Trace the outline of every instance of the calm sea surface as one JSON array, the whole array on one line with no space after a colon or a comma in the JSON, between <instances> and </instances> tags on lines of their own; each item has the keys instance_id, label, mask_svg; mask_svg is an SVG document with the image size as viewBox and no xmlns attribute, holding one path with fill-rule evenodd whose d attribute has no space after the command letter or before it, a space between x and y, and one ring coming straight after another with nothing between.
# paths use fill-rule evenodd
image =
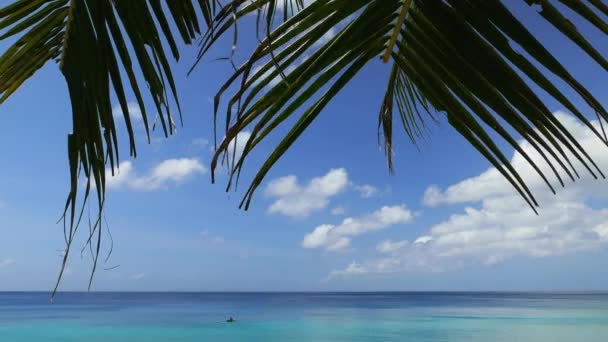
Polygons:
<instances>
[{"instance_id":1,"label":"calm sea surface","mask_svg":"<svg viewBox=\"0 0 608 342\"><path fill-rule=\"evenodd\" d=\"M0 293L0 341L101 341L105 342L122 341L536 341L608 341L608 294L592 293L416 293L61 293L52 305L47 293ZM238 322L230 324L223 321L232 315Z\"/></svg>"}]
</instances>

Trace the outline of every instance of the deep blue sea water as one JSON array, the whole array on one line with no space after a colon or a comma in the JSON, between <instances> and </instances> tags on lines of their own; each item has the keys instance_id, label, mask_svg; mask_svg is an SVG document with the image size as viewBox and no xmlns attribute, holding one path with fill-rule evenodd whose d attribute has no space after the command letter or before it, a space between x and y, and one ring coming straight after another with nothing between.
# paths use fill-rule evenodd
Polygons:
<instances>
[{"instance_id":1,"label":"deep blue sea water","mask_svg":"<svg viewBox=\"0 0 608 342\"><path fill-rule=\"evenodd\" d=\"M608 341L608 293L425 293L410 293L60 293L51 305L48 293L0 293L0 342L61 341L296 341L546 341ZM224 323L229 315L237 319L237 323Z\"/></svg>"}]
</instances>

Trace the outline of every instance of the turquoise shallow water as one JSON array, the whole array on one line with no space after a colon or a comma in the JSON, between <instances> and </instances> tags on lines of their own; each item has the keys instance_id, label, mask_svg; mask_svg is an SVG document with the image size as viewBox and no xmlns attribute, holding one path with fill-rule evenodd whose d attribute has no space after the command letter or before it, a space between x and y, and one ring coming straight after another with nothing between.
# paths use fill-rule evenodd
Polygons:
<instances>
[{"instance_id":1,"label":"turquoise shallow water","mask_svg":"<svg viewBox=\"0 0 608 342\"><path fill-rule=\"evenodd\" d=\"M33 341L263 341L536 341L608 341L608 294L594 293L563 294L555 293L60 293L54 304L49 304L49 295L44 293L0 293L0 341L28 342ZM238 321L230 325L223 321L233 315Z\"/></svg>"}]
</instances>

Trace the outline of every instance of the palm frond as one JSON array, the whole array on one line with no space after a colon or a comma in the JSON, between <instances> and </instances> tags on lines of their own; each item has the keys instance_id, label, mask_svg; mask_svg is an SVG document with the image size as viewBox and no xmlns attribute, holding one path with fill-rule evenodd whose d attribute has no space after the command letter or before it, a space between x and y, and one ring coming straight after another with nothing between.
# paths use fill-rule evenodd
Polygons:
<instances>
[{"instance_id":1,"label":"palm frond","mask_svg":"<svg viewBox=\"0 0 608 342\"><path fill-rule=\"evenodd\" d=\"M94 274L102 238L102 214L105 201L106 166L113 173L120 161L116 124L112 114L111 97L115 95L124 115L132 157L137 154L133 127L126 94L131 91L136 98L149 139L149 102L166 136L174 131L173 105L182 116L169 60L181 57L178 36L184 44L198 43L199 48L193 69L224 36L233 41L228 59L235 69L214 98L214 119L217 129L221 104L226 107L223 129L225 138L219 143L212 161L212 178L219 163L227 163L230 175L226 190L236 188L244 164L254 149L279 127L294 122L254 176L240 205L247 210L256 190L270 170L328 105L372 60L385 60L388 79L378 118L378 134L383 138L389 169L393 169L394 114L398 117L406 136L415 143L428 129L427 122L444 119L499 171L534 210L538 204L532 192L500 148L495 137L499 137L524 157L554 193L553 178L563 186L565 177L575 180L579 175L574 160L581 164L592 177L605 177L584 148L553 115L535 89L541 89L566 108L608 146L603 124L608 118L608 113L600 102L516 16L499 0L234 0L223 2L216 0L18 0L0 10L0 40L13 38L14 42L0 57L0 104L11 96L19 87L49 61L56 61L66 80L72 105L73 131L67 136L71 186L64 212L66 251L63 260L64 267L91 192L96 192L98 214L90 223L87 243L94 257L91 281ZM606 71L608 63L596 45L571 21L585 22L606 36L608 7L602 0L522 0L554 29ZM235 52L239 42L239 23L250 18L256 21L256 33L244 35L259 42L243 64L238 65ZM230 150L237 145L231 143L243 129L252 131L240 157ZM539 163L521 149L517 141L523 137L545 162ZM584 113L591 107L602 126L598 130ZM577 106L565 93L576 93L586 106ZM79 189L79 177L87 179L85 189ZM142 78L148 88L147 96L140 86ZM330 40L322 39L332 32L337 32Z\"/></svg>"},{"instance_id":2,"label":"palm frond","mask_svg":"<svg viewBox=\"0 0 608 342\"><path fill-rule=\"evenodd\" d=\"M270 168L321 111L343 86L340 81L345 77L350 78L367 62L382 51L385 43L383 38L391 28L391 22L395 19L398 2L376 2L364 0L340 1L319 0L314 2L276 28L260 43L247 62L235 72L215 98L218 104L224 91L241 76L241 87L229 101L225 127L230 127L218 151L228 152L229 143L240 131L257 120L242 155L232 168L231 186L232 177L237 176L246 157L256 145L281 123L310 100L313 104L308 107L258 173L241 205L248 207L254 191ZM329 30L361 10L363 10L326 44L316 51L311 48ZM273 50L277 54L249 78L252 68L256 62L270 55ZM295 68L274 87L264 90L274 79L280 76L280 70L286 70L291 66ZM325 93L313 101L311 97L324 87L329 87ZM235 123L231 125L232 111L235 104L238 108ZM311 54L297 66L293 63L305 53ZM212 162L212 170L216 167L221 154L217 152Z\"/></svg>"},{"instance_id":3,"label":"palm frond","mask_svg":"<svg viewBox=\"0 0 608 342\"><path fill-rule=\"evenodd\" d=\"M97 197L98 214L92 225L87 243L96 242L91 281L94 274L101 241L101 220L105 199L106 162L113 172L119 164L119 151L116 128L112 112L111 95L113 91L121 107L129 136L130 154L136 156L135 138L125 88L130 88L137 100L149 138L149 123L146 102L136 76L141 73L149 89L149 95L159 116L165 135L172 133L171 102L168 92L179 110L176 88L169 62L162 45L161 32L175 59L179 58L177 44L167 18L171 17L184 42L188 45L202 31L198 19L200 10L208 28L211 24L218 2L214 0L198 1L198 11L190 1L134 0L128 1L62 0L20 0L0 10L0 29L4 30L0 40L19 35L18 39L0 58L0 103L5 100L48 61L56 60L67 82L72 106L73 130L68 136L68 152L70 169L71 187L65 207L64 219L70 221L66 226L66 251L63 258L64 267L94 181ZM79 186L78 178L82 173L88 181L80 204L83 208L77 213ZM127 75L126 86L122 75ZM63 273L62 267L57 286Z\"/></svg>"},{"instance_id":4,"label":"palm frond","mask_svg":"<svg viewBox=\"0 0 608 342\"><path fill-rule=\"evenodd\" d=\"M526 159L554 193L554 186L542 167L519 147L518 138L523 138L540 154L557 181L564 186L563 173L573 180L580 177L572 159L577 160L594 177L604 177L603 173L571 134L554 116L531 86L538 86L570 111L607 145L608 141L602 127L599 132L584 114L585 109L577 107L563 92L566 87L579 94L601 121L608 120L608 114L603 106L513 14L500 0L383 0L316 0L272 30L218 92L215 103L215 115L228 88L238 85L233 95L226 100L225 137L218 147L212 163L213 170L220 161L228 163L231 174L227 190L236 185L244 162L254 148L288 118L296 116L298 120L275 148L252 181L241 204L245 209L249 207L253 194L269 170L342 88L340 81L344 77L353 78L355 72L377 57L393 63L379 117L389 168L392 168L393 112L398 112L405 133L414 142L420 137L425 126L425 111L433 121L437 112L445 114L448 122L506 178L534 211L538 204L530 189L488 132L493 131ZM552 2L538 0L527 3L541 5L540 15L604 69L607 62L598 50ZM591 1L589 6L578 1L558 0L583 21L587 21L605 34L607 25L598 12L605 15L606 6L600 1ZM235 22L253 8L245 7L230 19L222 18L221 29L206 37L200 56ZM229 158L229 142L245 129L252 133L240 158L231 164ZM338 30L337 36L318 48L314 43L330 30ZM273 81L288 68L294 69L273 87ZM520 54L511 45L517 43L527 55ZM557 77L567 85L559 86L550 79ZM340 25L346 17L351 21L345 26ZM298 66L297 59L310 55Z\"/></svg>"}]
</instances>

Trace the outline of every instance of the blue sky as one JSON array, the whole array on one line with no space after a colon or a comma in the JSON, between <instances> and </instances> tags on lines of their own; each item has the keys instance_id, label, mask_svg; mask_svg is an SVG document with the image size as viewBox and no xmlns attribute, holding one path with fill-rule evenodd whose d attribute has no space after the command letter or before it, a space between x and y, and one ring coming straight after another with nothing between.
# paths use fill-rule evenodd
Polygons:
<instances>
[{"instance_id":1,"label":"blue sky","mask_svg":"<svg viewBox=\"0 0 608 342\"><path fill-rule=\"evenodd\" d=\"M542 204L537 217L494 170L443 121L431 125L429 133L416 150L402 131L396 128L395 175L388 174L385 158L377 143L377 116L389 66L378 61L370 64L337 98L269 174L248 212L237 209L245 182L237 192L225 193L226 176L220 176L217 184L211 185L209 170L213 135L211 98L231 70L227 62L203 62L191 77L184 76L194 57L194 48L183 48L184 56L174 67L184 115L184 127L178 127L178 134L165 140L156 131L150 145L145 144L143 129L139 127L138 159L128 159L127 138L122 134L122 162L119 176L109 181L107 218L115 245L111 257L97 274L93 290L178 290L201 291L236 290L497 290L608 289L608 275L603 271L608 264L607 181L593 181L589 176L552 196L517 155L513 160L532 185ZM0 107L3 131L0 137L0 238L0 290L50 290L57 277L63 247L62 226L57 224L68 189L66 138L71 126L69 101L66 86L55 64L49 64ZM548 46L604 104L608 99L603 83L605 72L564 41L525 5L511 8L548 42ZM61 289L85 291L91 266L90 254L79 247L74 249ZM585 145L604 170L608 170L608 152L550 98L548 105ZM242 178L247 182L281 135L276 135L254 152ZM581 30L602 44L607 39L586 24ZM212 57L227 55L230 46L228 41L211 52ZM241 61L250 46L244 41L236 52ZM579 97L567 92L576 104L581 104Z\"/></svg>"}]
</instances>

